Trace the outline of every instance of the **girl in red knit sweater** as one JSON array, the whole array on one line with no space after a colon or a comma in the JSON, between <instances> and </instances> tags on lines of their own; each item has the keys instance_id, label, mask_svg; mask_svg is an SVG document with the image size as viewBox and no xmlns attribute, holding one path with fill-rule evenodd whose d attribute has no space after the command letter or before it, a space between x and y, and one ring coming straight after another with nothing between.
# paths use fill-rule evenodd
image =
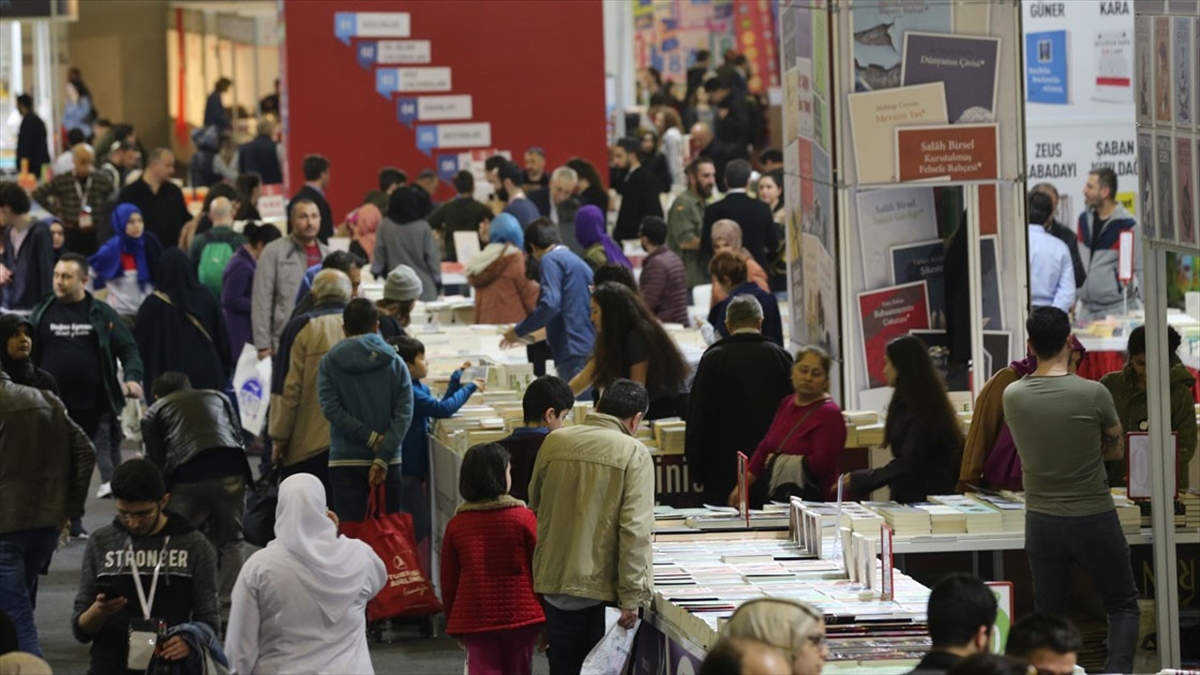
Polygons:
<instances>
[{"instance_id":1,"label":"girl in red knit sweater","mask_svg":"<svg viewBox=\"0 0 1200 675\"><path fill-rule=\"evenodd\" d=\"M545 619L539 599L533 592L532 564L536 535L536 518L525 503L508 495L511 484L510 456L501 445L490 443L473 446L466 453L461 468L459 488L465 503L458 507L445 532L441 557L441 574L444 610L447 616L447 634L457 638L467 651L467 675L531 675L532 655Z\"/></svg>"}]
</instances>

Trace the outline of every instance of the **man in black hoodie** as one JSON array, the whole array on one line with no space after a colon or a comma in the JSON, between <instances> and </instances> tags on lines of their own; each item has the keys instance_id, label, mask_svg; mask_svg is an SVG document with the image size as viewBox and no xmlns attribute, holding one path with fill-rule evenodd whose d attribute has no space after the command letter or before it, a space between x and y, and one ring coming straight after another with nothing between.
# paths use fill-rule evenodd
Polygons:
<instances>
[{"instance_id":1,"label":"man in black hoodie","mask_svg":"<svg viewBox=\"0 0 1200 675\"><path fill-rule=\"evenodd\" d=\"M165 623L167 627L189 622L206 624L215 631L219 625L216 572L217 556L206 538L183 519L164 510L169 502L161 472L147 459L133 459L118 466L111 480L117 515L112 524L96 530L89 539L84 554L80 585L74 604L72 627L76 638L82 643L92 642L90 672L142 673L148 663L136 659L137 650L131 655L130 644L137 635L129 629L141 630L147 619ZM164 641L158 656L170 662L188 657L187 643L178 635Z\"/></svg>"}]
</instances>

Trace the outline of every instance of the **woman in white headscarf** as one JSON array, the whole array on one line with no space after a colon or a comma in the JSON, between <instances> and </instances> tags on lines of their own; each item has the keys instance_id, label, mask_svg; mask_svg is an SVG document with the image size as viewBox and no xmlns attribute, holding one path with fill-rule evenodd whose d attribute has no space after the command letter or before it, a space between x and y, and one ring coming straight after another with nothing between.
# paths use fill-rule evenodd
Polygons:
<instances>
[{"instance_id":1,"label":"woman in white headscarf","mask_svg":"<svg viewBox=\"0 0 1200 675\"><path fill-rule=\"evenodd\" d=\"M337 535L337 518L327 507L324 488L319 480L310 474L296 474L280 483L276 513L276 538L263 549L253 554L242 567L233 594L225 647L232 671L240 674L303 672L338 673L374 673L366 639L365 606L385 585L387 577L384 564L366 543Z\"/></svg>"}]
</instances>

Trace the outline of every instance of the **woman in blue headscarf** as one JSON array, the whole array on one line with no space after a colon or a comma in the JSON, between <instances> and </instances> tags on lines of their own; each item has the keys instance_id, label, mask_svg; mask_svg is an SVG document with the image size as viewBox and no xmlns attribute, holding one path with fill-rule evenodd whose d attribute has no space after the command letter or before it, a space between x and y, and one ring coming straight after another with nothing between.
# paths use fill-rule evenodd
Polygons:
<instances>
[{"instance_id":1,"label":"woman in blue headscarf","mask_svg":"<svg viewBox=\"0 0 1200 675\"><path fill-rule=\"evenodd\" d=\"M133 319L144 299L154 292L153 283L163 248L159 240L153 233L147 232L141 211L131 203L121 203L112 211L111 222L114 236L107 241L88 260L93 272L95 290L107 289L106 302L132 326Z\"/></svg>"},{"instance_id":2,"label":"woman in blue headscarf","mask_svg":"<svg viewBox=\"0 0 1200 675\"><path fill-rule=\"evenodd\" d=\"M575 217L575 231L578 242L585 248L584 259L594 270L608 263L620 264L632 269L632 264L623 253L620 246L607 233L604 214L598 207L589 205L580 208Z\"/></svg>"},{"instance_id":3,"label":"woman in blue headscarf","mask_svg":"<svg viewBox=\"0 0 1200 675\"><path fill-rule=\"evenodd\" d=\"M523 233L517 219L508 213L500 213L490 220L485 218L480 225L480 240L487 243L486 247L467 262L464 269L469 283L475 290L475 308L474 323L479 324L512 324L523 320L536 306L540 284L527 277Z\"/></svg>"}]
</instances>

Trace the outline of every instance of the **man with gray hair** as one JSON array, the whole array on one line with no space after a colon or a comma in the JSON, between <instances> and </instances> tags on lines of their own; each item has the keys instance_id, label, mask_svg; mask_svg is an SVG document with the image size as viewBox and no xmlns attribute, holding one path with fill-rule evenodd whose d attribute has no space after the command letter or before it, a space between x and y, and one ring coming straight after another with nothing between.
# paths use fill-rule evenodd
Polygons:
<instances>
[{"instance_id":1,"label":"man with gray hair","mask_svg":"<svg viewBox=\"0 0 1200 675\"><path fill-rule=\"evenodd\" d=\"M739 295L730 300L724 319L730 335L710 346L698 364L688 404L685 450L690 481L704 484L704 503L724 504L736 483L736 452L741 451L749 455L765 435L782 400L793 393L790 375L793 359L789 353L761 333L764 316L759 300L749 295ZM722 423L730 419L738 420L737 424Z\"/></svg>"},{"instance_id":2,"label":"man with gray hair","mask_svg":"<svg viewBox=\"0 0 1200 675\"><path fill-rule=\"evenodd\" d=\"M318 367L323 356L345 337L342 327L342 313L352 297L351 280L344 272L326 268L316 275L310 292L315 302L312 310L291 320L283 331L272 377L272 390L268 433L272 441L272 464L283 464L283 477L299 473L307 473L317 476L326 487L327 498L331 499L328 471L330 443L330 425L323 413L318 400Z\"/></svg>"},{"instance_id":3,"label":"man with gray hair","mask_svg":"<svg viewBox=\"0 0 1200 675\"><path fill-rule=\"evenodd\" d=\"M106 239L112 234L109 222L114 186L106 173L94 171L95 153L87 143L80 143L71 149L74 165L74 172L61 173L34 190L30 196L33 200L59 218L64 225L65 245L66 250L88 256L95 252L101 239ZM98 228L103 229L104 237L98 237Z\"/></svg>"},{"instance_id":4,"label":"man with gray hair","mask_svg":"<svg viewBox=\"0 0 1200 675\"><path fill-rule=\"evenodd\" d=\"M574 225L575 214L581 206L579 201L574 195L579 180L577 172L568 166L560 166L554 170L549 179L549 187L537 190L528 194L528 198L538 209L541 216L546 217L559 226L562 243L582 257L584 249L575 238Z\"/></svg>"}]
</instances>

